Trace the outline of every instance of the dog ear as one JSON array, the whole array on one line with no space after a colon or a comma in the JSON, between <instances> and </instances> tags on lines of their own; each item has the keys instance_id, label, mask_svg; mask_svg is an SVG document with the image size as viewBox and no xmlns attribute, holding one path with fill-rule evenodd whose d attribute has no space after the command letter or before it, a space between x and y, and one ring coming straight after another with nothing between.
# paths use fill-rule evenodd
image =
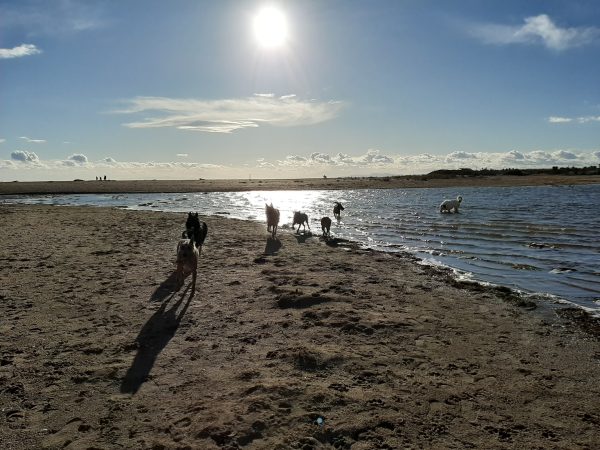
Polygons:
<instances>
[{"instance_id":1,"label":"dog ear","mask_svg":"<svg viewBox=\"0 0 600 450\"><path fill-rule=\"evenodd\" d=\"M195 217L198 218L198 213L195 213Z\"/></svg>"}]
</instances>

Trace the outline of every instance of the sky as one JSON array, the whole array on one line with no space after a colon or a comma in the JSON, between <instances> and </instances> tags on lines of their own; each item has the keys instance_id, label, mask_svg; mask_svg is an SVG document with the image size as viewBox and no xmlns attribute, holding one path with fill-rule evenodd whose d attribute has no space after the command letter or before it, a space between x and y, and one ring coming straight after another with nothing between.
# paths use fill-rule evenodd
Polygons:
<instances>
[{"instance_id":1,"label":"sky","mask_svg":"<svg viewBox=\"0 0 600 450\"><path fill-rule=\"evenodd\" d=\"M522 168L600 165L600 4L595 0L471 0L437 1L425 0L359 1L349 0L245 1L140 0L116 1L38 0L0 1L0 181L92 179L96 176L121 179L278 178L423 174L442 168Z\"/></svg>"}]
</instances>

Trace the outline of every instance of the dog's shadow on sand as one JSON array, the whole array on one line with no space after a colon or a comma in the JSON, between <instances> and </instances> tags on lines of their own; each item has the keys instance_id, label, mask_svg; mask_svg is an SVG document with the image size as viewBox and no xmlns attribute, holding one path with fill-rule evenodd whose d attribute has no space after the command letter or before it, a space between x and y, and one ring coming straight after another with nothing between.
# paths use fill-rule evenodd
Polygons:
<instances>
[{"instance_id":1,"label":"dog's shadow on sand","mask_svg":"<svg viewBox=\"0 0 600 450\"><path fill-rule=\"evenodd\" d=\"M305 243L305 241L309 238L313 237L313 235L311 231L303 231L302 233L298 233L294 234L294 236L296 239L298 243Z\"/></svg>"},{"instance_id":2,"label":"dog's shadow on sand","mask_svg":"<svg viewBox=\"0 0 600 450\"><path fill-rule=\"evenodd\" d=\"M175 291L178 289L177 282L177 273L173 272L165 281L163 281L150 297L150 302L161 302L170 296L173 296Z\"/></svg>"},{"instance_id":3,"label":"dog's shadow on sand","mask_svg":"<svg viewBox=\"0 0 600 450\"><path fill-rule=\"evenodd\" d=\"M172 302L177 293L167 290L167 286L175 286L169 282L174 280L174 274L157 289L151 298L152 302L162 300L161 306L150 318L141 329L135 341L137 343L138 351L120 386L120 393L135 394L148 377L158 356L175 334L194 296L190 295L185 303L184 299L189 289L190 285L179 295L179 299L173 303ZM166 291L170 293L161 298Z\"/></svg>"},{"instance_id":4,"label":"dog's shadow on sand","mask_svg":"<svg viewBox=\"0 0 600 450\"><path fill-rule=\"evenodd\" d=\"M270 237L268 238L267 239L266 244L264 252L265 255L273 255L277 253L280 249L282 245L281 241L277 238Z\"/></svg>"}]
</instances>

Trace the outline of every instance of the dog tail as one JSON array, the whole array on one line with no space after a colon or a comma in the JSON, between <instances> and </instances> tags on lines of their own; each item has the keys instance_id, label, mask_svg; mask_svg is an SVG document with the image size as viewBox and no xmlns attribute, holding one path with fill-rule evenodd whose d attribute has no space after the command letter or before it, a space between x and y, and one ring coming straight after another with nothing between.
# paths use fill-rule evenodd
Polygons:
<instances>
[{"instance_id":1,"label":"dog tail","mask_svg":"<svg viewBox=\"0 0 600 450\"><path fill-rule=\"evenodd\" d=\"M196 247L202 246L206 238L208 232L208 228L205 222L200 222L200 228L198 231L198 240L196 243Z\"/></svg>"}]
</instances>

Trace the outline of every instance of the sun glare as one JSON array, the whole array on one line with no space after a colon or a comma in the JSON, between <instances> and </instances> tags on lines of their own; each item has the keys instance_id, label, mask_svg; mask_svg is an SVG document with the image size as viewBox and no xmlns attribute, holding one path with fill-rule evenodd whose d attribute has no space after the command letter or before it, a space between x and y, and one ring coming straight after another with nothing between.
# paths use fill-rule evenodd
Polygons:
<instances>
[{"instance_id":1,"label":"sun glare","mask_svg":"<svg viewBox=\"0 0 600 450\"><path fill-rule=\"evenodd\" d=\"M265 48L274 48L282 46L285 42L287 37L287 27L286 18L280 10L272 7L266 7L258 13L254 20L254 32L259 44Z\"/></svg>"}]
</instances>

